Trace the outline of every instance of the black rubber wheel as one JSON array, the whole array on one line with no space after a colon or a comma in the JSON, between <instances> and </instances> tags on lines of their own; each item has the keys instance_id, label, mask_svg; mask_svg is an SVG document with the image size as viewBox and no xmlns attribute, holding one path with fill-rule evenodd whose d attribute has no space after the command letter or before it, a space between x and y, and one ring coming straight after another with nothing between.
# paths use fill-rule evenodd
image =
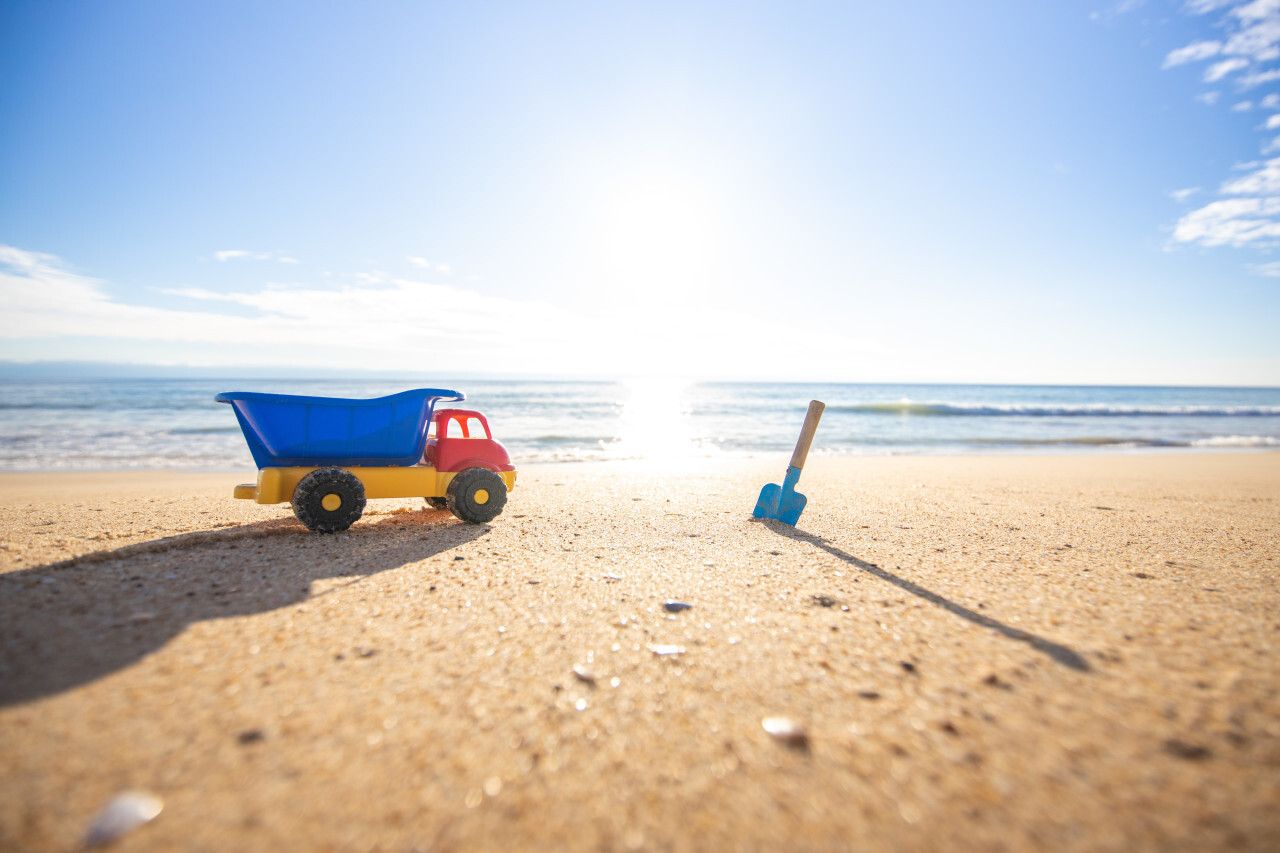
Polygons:
<instances>
[{"instance_id":1,"label":"black rubber wheel","mask_svg":"<svg viewBox=\"0 0 1280 853\"><path fill-rule=\"evenodd\" d=\"M490 521L502 512L507 499L507 490L504 482L496 473L479 467L464 470L452 479L448 487L446 499L449 510L458 518L469 523L482 523Z\"/></svg>"},{"instance_id":2,"label":"black rubber wheel","mask_svg":"<svg viewBox=\"0 0 1280 853\"><path fill-rule=\"evenodd\" d=\"M449 510L447 499L443 497L428 497L423 499L435 510Z\"/></svg>"},{"instance_id":3,"label":"black rubber wheel","mask_svg":"<svg viewBox=\"0 0 1280 853\"><path fill-rule=\"evenodd\" d=\"M307 528L320 533L333 533L345 530L361 517L366 504L364 485L354 474L341 468L331 467L314 470L305 476L294 490L291 503L297 517Z\"/></svg>"}]
</instances>

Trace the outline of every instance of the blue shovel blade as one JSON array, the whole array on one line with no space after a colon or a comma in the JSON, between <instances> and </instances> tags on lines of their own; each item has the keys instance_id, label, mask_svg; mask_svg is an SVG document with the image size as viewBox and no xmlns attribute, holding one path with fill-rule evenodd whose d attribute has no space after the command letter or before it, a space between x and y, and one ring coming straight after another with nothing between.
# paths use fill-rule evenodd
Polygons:
<instances>
[{"instance_id":1,"label":"blue shovel blade","mask_svg":"<svg viewBox=\"0 0 1280 853\"><path fill-rule=\"evenodd\" d=\"M769 483L763 487L753 512L754 518L777 518L781 494L781 487L776 484Z\"/></svg>"},{"instance_id":2,"label":"blue shovel blade","mask_svg":"<svg viewBox=\"0 0 1280 853\"><path fill-rule=\"evenodd\" d=\"M753 517L777 519L793 527L798 522L807 502L806 496L794 491L800 475L800 469L789 467L783 485L769 484L763 487L753 512Z\"/></svg>"},{"instance_id":3,"label":"blue shovel blade","mask_svg":"<svg viewBox=\"0 0 1280 853\"><path fill-rule=\"evenodd\" d=\"M777 518L784 523L791 526L795 526L799 519L807 503L807 499L805 495L793 491L788 495L784 493L780 505Z\"/></svg>"}]
</instances>

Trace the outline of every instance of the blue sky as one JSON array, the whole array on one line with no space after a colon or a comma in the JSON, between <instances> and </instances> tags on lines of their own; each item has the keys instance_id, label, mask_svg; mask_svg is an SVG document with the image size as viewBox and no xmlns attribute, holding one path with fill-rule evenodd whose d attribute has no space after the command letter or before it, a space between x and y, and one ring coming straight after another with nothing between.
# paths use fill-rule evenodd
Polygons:
<instances>
[{"instance_id":1,"label":"blue sky","mask_svg":"<svg viewBox=\"0 0 1280 853\"><path fill-rule=\"evenodd\" d=\"M238 367L366 368L424 373L644 374L746 379L1280 385L1280 17L1280 1L803 3L35 2L8 0L0 19L0 360L64 359Z\"/></svg>"}]
</instances>

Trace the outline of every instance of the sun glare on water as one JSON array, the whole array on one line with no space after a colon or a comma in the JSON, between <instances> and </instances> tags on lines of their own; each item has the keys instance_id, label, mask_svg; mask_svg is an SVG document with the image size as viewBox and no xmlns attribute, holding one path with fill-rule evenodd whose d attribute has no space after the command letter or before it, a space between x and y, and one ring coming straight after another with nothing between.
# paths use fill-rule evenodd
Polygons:
<instances>
[{"instance_id":1,"label":"sun glare on water","mask_svg":"<svg viewBox=\"0 0 1280 853\"><path fill-rule=\"evenodd\" d=\"M613 448L613 455L618 459L641 460L656 469L700 454L695 444L691 420L687 405L687 392L692 383L684 379L645 377L628 380L622 406L619 441Z\"/></svg>"}]
</instances>

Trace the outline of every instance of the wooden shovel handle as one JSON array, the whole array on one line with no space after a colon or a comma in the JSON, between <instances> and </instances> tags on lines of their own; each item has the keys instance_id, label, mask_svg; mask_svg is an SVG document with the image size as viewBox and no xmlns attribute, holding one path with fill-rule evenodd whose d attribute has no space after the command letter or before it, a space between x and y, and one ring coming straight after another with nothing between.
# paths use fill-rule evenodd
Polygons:
<instances>
[{"instance_id":1,"label":"wooden shovel handle","mask_svg":"<svg viewBox=\"0 0 1280 853\"><path fill-rule=\"evenodd\" d=\"M822 401L812 400L809 404L805 420L790 463L791 468L802 469L806 461L808 453L821 417L826 406Z\"/></svg>"}]
</instances>

